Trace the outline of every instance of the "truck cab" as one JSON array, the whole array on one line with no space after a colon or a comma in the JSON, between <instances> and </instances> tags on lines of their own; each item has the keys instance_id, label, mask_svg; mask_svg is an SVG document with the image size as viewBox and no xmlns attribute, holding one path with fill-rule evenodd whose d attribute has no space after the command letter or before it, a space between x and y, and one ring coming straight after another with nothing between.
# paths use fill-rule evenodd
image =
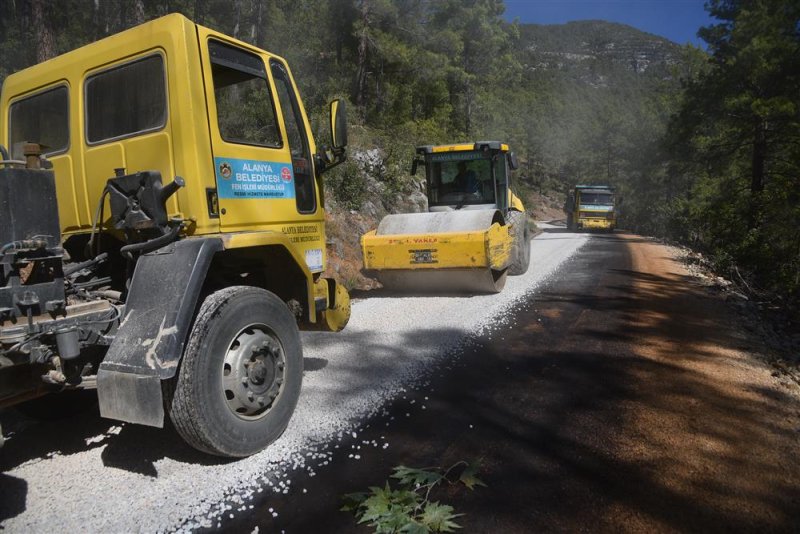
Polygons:
<instances>
[{"instance_id":1,"label":"truck cab","mask_svg":"<svg viewBox=\"0 0 800 534\"><path fill-rule=\"evenodd\" d=\"M604 185L578 185L568 193L564 209L567 216L567 226L569 230L593 229L609 231L613 231L616 227L617 221L617 202L614 188Z\"/></svg>"},{"instance_id":2,"label":"truck cab","mask_svg":"<svg viewBox=\"0 0 800 534\"><path fill-rule=\"evenodd\" d=\"M164 16L8 76L0 94L0 248L0 408L51 392L97 388L102 416L160 428L167 414L190 445L215 455L244 456L262 449L282 433L297 402L302 374L302 352L297 329L341 330L349 318L349 298L344 287L322 276L326 261L322 174L345 159L346 134L344 102L333 101L330 108L331 143L318 147L288 63L283 58L175 15Z\"/></svg>"}]
</instances>

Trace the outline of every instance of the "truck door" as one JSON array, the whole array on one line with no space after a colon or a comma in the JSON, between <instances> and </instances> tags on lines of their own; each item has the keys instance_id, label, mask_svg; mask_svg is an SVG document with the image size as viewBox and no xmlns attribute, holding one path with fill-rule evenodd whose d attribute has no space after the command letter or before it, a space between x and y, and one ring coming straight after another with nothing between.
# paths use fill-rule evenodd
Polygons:
<instances>
[{"instance_id":1,"label":"truck door","mask_svg":"<svg viewBox=\"0 0 800 534\"><path fill-rule=\"evenodd\" d=\"M219 204L220 227L223 232L251 230L263 230L265 226L296 220L295 176L288 144L279 127L275 92L262 54L226 42L199 28L200 46L203 59L211 141Z\"/></svg>"},{"instance_id":2,"label":"truck door","mask_svg":"<svg viewBox=\"0 0 800 534\"><path fill-rule=\"evenodd\" d=\"M314 177L313 160L304 119L300 104L286 66L276 59L270 59L270 66L278 97L286 131L293 169L297 211L302 214L307 214L315 212L317 203Z\"/></svg>"}]
</instances>

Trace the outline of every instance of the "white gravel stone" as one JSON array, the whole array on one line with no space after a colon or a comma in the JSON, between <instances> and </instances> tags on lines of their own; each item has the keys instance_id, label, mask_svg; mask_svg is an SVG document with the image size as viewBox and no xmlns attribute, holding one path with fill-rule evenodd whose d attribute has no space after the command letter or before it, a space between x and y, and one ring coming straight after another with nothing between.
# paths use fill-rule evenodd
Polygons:
<instances>
[{"instance_id":1,"label":"white gravel stone","mask_svg":"<svg viewBox=\"0 0 800 534\"><path fill-rule=\"evenodd\" d=\"M342 333L303 333L304 356L327 362L320 370L306 371L299 405L285 434L267 450L248 458L230 462L203 461L195 464L192 453L158 431L132 432L122 424L108 428L102 419L95 424L100 436L84 435L75 438L93 447L77 451L51 451L11 469L4 474L24 481L27 488L24 511L1 524L8 532L47 532L57 525L61 531L148 532L184 530L214 524L221 529L231 502L241 504L241 496L260 492L270 479L277 479L295 469L304 469L307 451L332 451L335 441L348 434L354 438L366 419L384 412L386 403L427 385L436 366L458 357L471 336L488 335L509 323L508 313L535 288L557 272L557 268L591 238L586 235L564 233L542 234L532 241L530 270L521 277L509 277L502 294L465 297L409 297L365 299L354 303L350 323ZM23 441L31 428L19 429L12 438ZM308 477L317 474L309 468Z\"/></svg>"}]
</instances>

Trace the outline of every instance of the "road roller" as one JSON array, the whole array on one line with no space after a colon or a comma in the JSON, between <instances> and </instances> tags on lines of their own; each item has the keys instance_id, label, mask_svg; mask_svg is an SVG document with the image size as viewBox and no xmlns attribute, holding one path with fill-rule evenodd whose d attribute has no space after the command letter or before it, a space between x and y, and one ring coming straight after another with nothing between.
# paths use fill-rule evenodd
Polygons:
<instances>
[{"instance_id":1,"label":"road roller","mask_svg":"<svg viewBox=\"0 0 800 534\"><path fill-rule=\"evenodd\" d=\"M387 215L376 228L361 237L365 273L376 277L389 290L410 293L496 293L503 289L507 275L521 275L527 271L530 258L530 236L524 204L511 190L511 171L517 168L517 159L506 143L494 141L417 147L411 170L413 176L420 166L424 166L428 201L428 212Z\"/></svg>"}]
</instances>

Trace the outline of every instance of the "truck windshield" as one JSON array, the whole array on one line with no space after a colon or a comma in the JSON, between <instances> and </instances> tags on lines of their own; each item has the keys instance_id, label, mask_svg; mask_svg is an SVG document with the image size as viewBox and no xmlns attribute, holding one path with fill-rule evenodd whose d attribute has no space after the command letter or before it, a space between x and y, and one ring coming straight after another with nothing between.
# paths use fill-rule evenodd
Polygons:
<instances>
[{"instance_id":1,"label":"truck windshield","mask_svg":"<svg viewBox=\"0 0 800 534\"><path fill-rule=\"evenodd\" d=\"M602 193L580 192L580 205L589 205L612 206L614 205L614 195L607 193Z\"/></svg>"},{"instance_id":2,"label":"truck windshield","mask_svg":"<svg viewBox=\"0 0 800 534\"><path fill-rule=\"evenodd\" d=\"M212 65L212 72L219 130L222 138L228 142L278 148L283 145L277 122L274 104L268 82L264 64L258 56L215 41L210 41L208 46Z\"/></svg>"},{"instance_id":3,"label":"truck windshield","mask_svg":"<svg viewBox=\"0 0 800 534\"><path fill-rule=\"evenodd\" d=\"M431 156L428 163L429 199L429 205L495 204L495 190L491 170L491 160L484 157L481 152L470 152L435 154Z\"/></svg>"}]
</instances>

